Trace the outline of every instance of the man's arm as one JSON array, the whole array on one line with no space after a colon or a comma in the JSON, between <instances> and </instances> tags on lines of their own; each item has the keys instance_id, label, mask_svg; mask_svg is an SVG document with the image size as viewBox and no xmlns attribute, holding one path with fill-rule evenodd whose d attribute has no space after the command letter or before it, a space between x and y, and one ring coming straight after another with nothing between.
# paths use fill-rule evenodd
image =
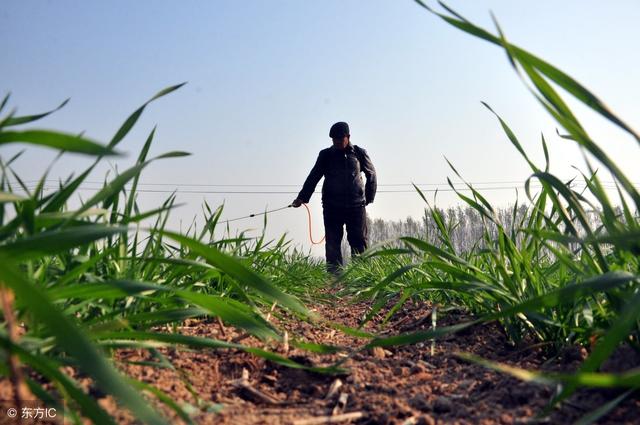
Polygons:
<instances>
[{"instance_id":1,"label":"man's arm","mask_svg":"<svg viewBox=\"0 0 640 425\"><path fill-rule=\"evenodd\" d=\"M360 148L361 152L361 169L365 174L366 179L365 190L365 194L366 204L371 204L374 200L377 189L377 181L376 172L370 158L367 153L365 149Z\"/></svg>"},{"instance_id":2,"label":"man's arm","mask_svg":"<svg viewBox=\"0 0 640 425\"><path fill-rule=\"evenodd\" d=\"M322 157L322 153L320 153L317 158L316 162L305 181L303 186L296 199L292 204L295 207L300 206L301 203L308 203L319 181L324 175L324 161Z\"/></svg>"}]
</instances>

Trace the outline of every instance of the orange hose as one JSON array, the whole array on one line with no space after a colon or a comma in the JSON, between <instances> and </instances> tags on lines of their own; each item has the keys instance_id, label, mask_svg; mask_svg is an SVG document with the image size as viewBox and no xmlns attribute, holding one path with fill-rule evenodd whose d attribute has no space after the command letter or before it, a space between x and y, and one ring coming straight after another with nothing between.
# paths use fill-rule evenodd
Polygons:
<instances>
[{"instance_id":1,"label":"orange hose","mask_svg":"<svg viewBox=\"0 0 640 425\"><path fill-rule=\"evenodd\" d=\"M317 242L314 241L312 235L312 219L310 210L306 203L301 204L306 208L308 216L308 224L309 238L312 245L320 244L324 242L325 240L325 236L323 236L321 240Z\"/></svg>"}]
</instances>

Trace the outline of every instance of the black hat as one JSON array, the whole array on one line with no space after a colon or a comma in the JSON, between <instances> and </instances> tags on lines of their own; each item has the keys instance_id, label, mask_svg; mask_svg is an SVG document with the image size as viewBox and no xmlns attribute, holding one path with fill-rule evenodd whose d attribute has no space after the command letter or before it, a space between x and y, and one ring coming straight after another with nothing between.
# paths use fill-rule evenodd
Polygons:
<instances>
[{"instance_id":1,"label":"black hat","mask_svg":"<svg viewBox=\"0 0 640 425\"><path fill-rule=\"evenodd\" d=\"M350 134L349 125L345 122L338 122L334 124L331 127L329 134L330 138L338 138L351 135Z\"/></svg>"}]
</instances>

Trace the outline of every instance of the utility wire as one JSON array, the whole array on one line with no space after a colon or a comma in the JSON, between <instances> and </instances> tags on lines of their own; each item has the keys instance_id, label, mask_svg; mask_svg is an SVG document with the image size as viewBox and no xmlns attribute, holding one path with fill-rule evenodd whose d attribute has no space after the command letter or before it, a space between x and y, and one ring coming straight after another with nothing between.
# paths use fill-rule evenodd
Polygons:
<instances>
[{"instance_id":1,"label":"utility wire","mask_svg":"<svg viewBox=\"0 0 640 425\"><path fill-rule=\"evenodd\" d=\"M165 189L151 189L137 188L135 192L144 193L166 193L189 194L242 194L253 195L264 194L268 195L279 194L288 194L293 195L298 194L298 191L274 191L262 190L258 191L246 190L239 190L235 191L229 190L183 190L177 188L173 190ZM471 191L467 186L453 188L446 186L434 189L418 188L423 192L440 192ZM525 185L515 185L511 186L474 187L475 190L482 191L524 189ZM404 190L383 190L377 190L377 193L415 193L416 189ZM87 187L79 186L77 190L86 191L97 191L102 190L102 187ZM585 183L578 182L571 185L572 188L581 189L586 187ZM542 188L541 183L535 182L529 186L534 189ZM615 185L602 185L606 189L615 189ZM44 186L43 190L57 189L57 187L48 186ZM32 190L36 186L26 188ZM319 190L313 193L321 193Z\"/></svg>"},{"instance_id":2,"label":"utility wire","mask_svg":"<svg viewBox=\"0 0 640 425\"><path fill-rule=\"evenodd\" d=\"M302 186L299 184L227 184L190 183L148 183L138 182L138 186L178 186L201 187L295 187ZM510 184L521 183L523 180L516 180L512 181L497 181L475 182L469 182L472 184ZM378 186L412 186L414 183L390 183L388 184L378 184ZM441 183L415 183L417 185L428 186L432 186L447 185L446 181ZM86 180L82 183L91 184L104 184L104 181L92 181ZM24 183L37 184L40 180L23 180ZM60 180L52 179L46 179L43 181L47 182L58 183Z\"/></svg>"},{"instance_id":3,"label":"utility wire","mask_svg":"<svg viewBox=\"0 0 640 425\"><path fill-rule=\"evenodd\" d=\"M188 194L233 194L256 195L275 195L282 194L297 195L299 191L219 191L197 190L164 190L142 189L136 189L136 193L165 193ZM432 193L439 192L470 191L471 189L465 187L453 189L449 188L429 189L419 189L423 192L428 192ZM506 186L502 187L495 187L475 188L476 190L483 191L503 190L524 189L524 186ZM416 190L377 190L376 193L416 193ZM78 191L89 191L96 192L103 189L101 188L94 188L78 187ZM532 185L531 187L535 189L543 187L538 185ZM44 187L44 190L48 190L53 188L48 187ZM313 193L321 193L320 191L316 191Z\"/></svg>"},{"instance_id":4,"label":"utility wire","mask_svg":"<svg viewBox=\"0 0 640 425\"><path fill-rule=\"evenodd\" d=\"M163 183L148 183L138 182L138 186L173 186L178 187L182 186L191 187L300 187L300 184L219 184L197 183L177 183L173 182ZM398 183L378 184L378 187L395 186L393 187L411 186L415 185L420 186L447 186L447 183ZM484 181L468 182L469 184L474 185L511 184L521 184L522 180L509 180L497 181ZM104 181L87 180L82 184L104 184ZM39 180L24 180L23 183L36 184L40 182ZM606 185L616 184L614 181L601 181L601 184ZM59 180L53 179L44 179L45 182L59 183ZM640 187L640 183L633 183L635 185ZM15 185L17 182L10 182ZM465 183L455 183L460 185ZM582 182L574 182L583 184Z\"/></svg>"}]
</instances>

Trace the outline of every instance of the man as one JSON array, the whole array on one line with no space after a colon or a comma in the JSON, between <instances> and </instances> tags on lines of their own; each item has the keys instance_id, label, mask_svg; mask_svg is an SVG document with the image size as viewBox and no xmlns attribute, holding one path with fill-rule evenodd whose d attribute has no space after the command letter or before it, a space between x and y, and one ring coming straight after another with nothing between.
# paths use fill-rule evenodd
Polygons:
<instances>
[{"instance_id":1,"label":"man","mask_svg":"<svg viewBox=\"0 0 640 425\"><path fill-rule=\"evenodd\" d=\"M338 122L331 127L329 135L333 142L333 146L320 151L316 162L292 206L297 208L304 203L308 203L320 178L325 177L322 189L323 216L325 229L327 270L336 275L343 264L341 244L345 224L352 255L362 253L367 247L368 242L365 206L373 202L377 188L375 168L365 150L350 143L350 132L347 122ZM362 180L360 172L364 172L366 179L366 186Z\"/></svg>"}]
</instances>

